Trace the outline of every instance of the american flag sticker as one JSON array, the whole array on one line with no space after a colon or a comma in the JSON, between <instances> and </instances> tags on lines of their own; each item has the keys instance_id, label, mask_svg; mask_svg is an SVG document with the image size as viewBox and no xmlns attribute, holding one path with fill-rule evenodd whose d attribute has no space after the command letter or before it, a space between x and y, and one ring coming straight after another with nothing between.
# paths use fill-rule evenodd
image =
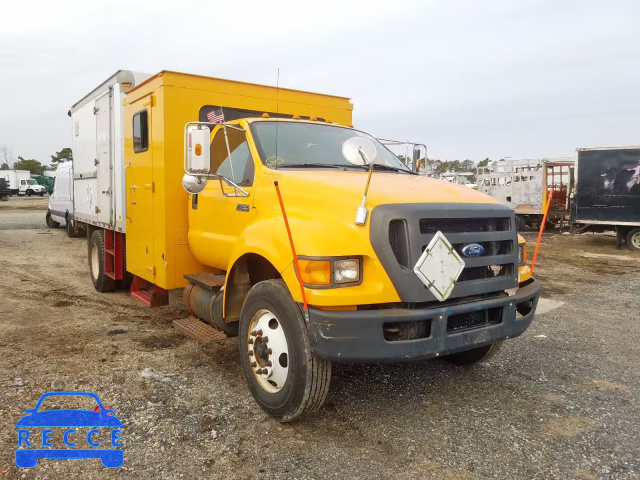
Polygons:
<instances>
[{"instance_id":1,"label":"american flag sticker","mask_svg":"<svg viewBox=\"0 0 640 480\"><path fill-rule=\"evenodd\" d=\"M209 122L216 123L220 123L224 122L224 115L221 107L214 107L211 111L207 113L207 118Z\"/></svg>"}]
</instances>

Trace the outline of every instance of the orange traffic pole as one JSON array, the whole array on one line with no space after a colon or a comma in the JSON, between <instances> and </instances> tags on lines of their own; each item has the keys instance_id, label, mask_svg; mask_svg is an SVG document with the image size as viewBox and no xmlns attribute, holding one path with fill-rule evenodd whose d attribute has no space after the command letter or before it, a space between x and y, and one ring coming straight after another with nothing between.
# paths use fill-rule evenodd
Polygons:
<instances>
[{"instance_id":1,"label":"orange traffic pole","mask_svg":"<svg viewBox=\"0 0 640 480\"><path fill-rule=\"evenodd\" d=\"M546 210L544 214L542 223L541 224L539 233L532 261L531 267L531 271L533 275L533 273L542 237L545 227L552 201L553 193L554 193L553 188L549 193Z\"/></svg>"},{"instance_id":2,"label":"orange traffic pole","mask_svg":"<svg viewBox=\"0 0 640 480\"><path fill-rule=\"evenodd\" d=\"M304 309L308 312L308 306L305 292L301 276L297 255L295 249L293 240L288 221L285 209L281 195L278 183L277 181L274 181L274 186L275 186L281 209L289 240L291 248L293 255L293 259L297 276L300 286Z\"/></svg>"}]
</instances>

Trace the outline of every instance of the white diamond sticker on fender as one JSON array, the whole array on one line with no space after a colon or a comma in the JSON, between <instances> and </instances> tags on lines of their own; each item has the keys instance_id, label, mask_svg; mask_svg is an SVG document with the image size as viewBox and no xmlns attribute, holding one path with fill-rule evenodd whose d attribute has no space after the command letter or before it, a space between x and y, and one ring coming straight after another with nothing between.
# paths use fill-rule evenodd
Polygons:
<instances>
[{"instance_id":1,"label":"white diamond sticker on fender","mask_svg":"<svg viewBox=\"0 0 640 480\"><path fill-rule=\"evenodd\" d=\"M438 231L433 238L415 265L413 271L434 295L438 300L443 301L449 297L457 280L465 267L465 263L446 238L442 232Z\"/></svg>"}]
</instances>

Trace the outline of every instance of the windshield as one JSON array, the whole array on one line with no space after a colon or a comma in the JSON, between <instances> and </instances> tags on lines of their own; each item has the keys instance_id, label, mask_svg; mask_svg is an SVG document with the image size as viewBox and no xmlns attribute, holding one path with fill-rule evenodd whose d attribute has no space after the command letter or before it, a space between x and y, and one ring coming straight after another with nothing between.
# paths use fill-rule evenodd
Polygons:
<instances>
[{"instance_id":1,"label":"windshield","mask_svg":"<svg viewBox=\"0 0 640 480\"><path fill-rule=\"evenodd\" d=\"M373 163L401 170L410 173L409 169L383 145L370 135L352 129L324 124L317 124L280 121L266 121L262 122L254 122L251 126L256 144L264 163L269 167L308 166L320 168L325 165L355 168L360 168L349 163L342 154L342 146L346 140L355 136L367 138L373 142L377 150L377 155ZM276 126L277 130L277 156L276 153Z\"/></svg>"},{"instance_id":2,"label":"windshield","mask_svg":"<svg viewBox=\"0 0 640 480\"><path fill-rule=\"evenodd\" d=\"M35 185L36 183L36 181L32 179L28 180L27 179L27 184L30 185Z\"/></svg>"}]
</instances>

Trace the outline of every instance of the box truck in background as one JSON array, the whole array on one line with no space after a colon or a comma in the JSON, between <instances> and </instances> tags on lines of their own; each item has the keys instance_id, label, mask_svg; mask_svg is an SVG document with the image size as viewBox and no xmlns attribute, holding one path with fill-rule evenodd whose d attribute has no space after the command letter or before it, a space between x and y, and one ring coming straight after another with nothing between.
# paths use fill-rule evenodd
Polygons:
<instances>
[{"instance_id":1,"label":"box truck in background","mask_svg":"<svg viewBox=\"0 0 640 480\"><path fill-rule=\"evenodd\" d=\"M495 161L488 165L477 169L477 186L478 190L489 195L514 209L518 228L523 230L526 226L538 228L546 211L550 192L553 191L548 223L562 223L567 217L567 194L570 181L570 169L573 165L573 160L569 158L556 158L552 159L539 159L507 160Z\"/></svg>"},{"instance_id":2,"label":"box truck in background","mask_svg":"<svg viewBox=\"0 0 640 480\"><path fill-rule=\"evenodd\" d=\"M571 193L571 220L575 232L615 230L619 248L624 240L629 249L639 251L640 247L640 147L611 147L609 148L580 148L576 150L574 181Z\"/></svg>"},{"instance_id":3,"label":"box truck in background","mask_svg":"<svg viewBox=\"0 0 640 480\"><path fill-rule=\"evenodd\" d=\"M46 192L46 188L37 184L37 182L31 178L31 173L27 170L0 170L0 177L3 177L8 183L8 187L10 190L12 195L25 195L29 196L34 195L38 195L43 196Z\"/></svg>"}]
</instances>

